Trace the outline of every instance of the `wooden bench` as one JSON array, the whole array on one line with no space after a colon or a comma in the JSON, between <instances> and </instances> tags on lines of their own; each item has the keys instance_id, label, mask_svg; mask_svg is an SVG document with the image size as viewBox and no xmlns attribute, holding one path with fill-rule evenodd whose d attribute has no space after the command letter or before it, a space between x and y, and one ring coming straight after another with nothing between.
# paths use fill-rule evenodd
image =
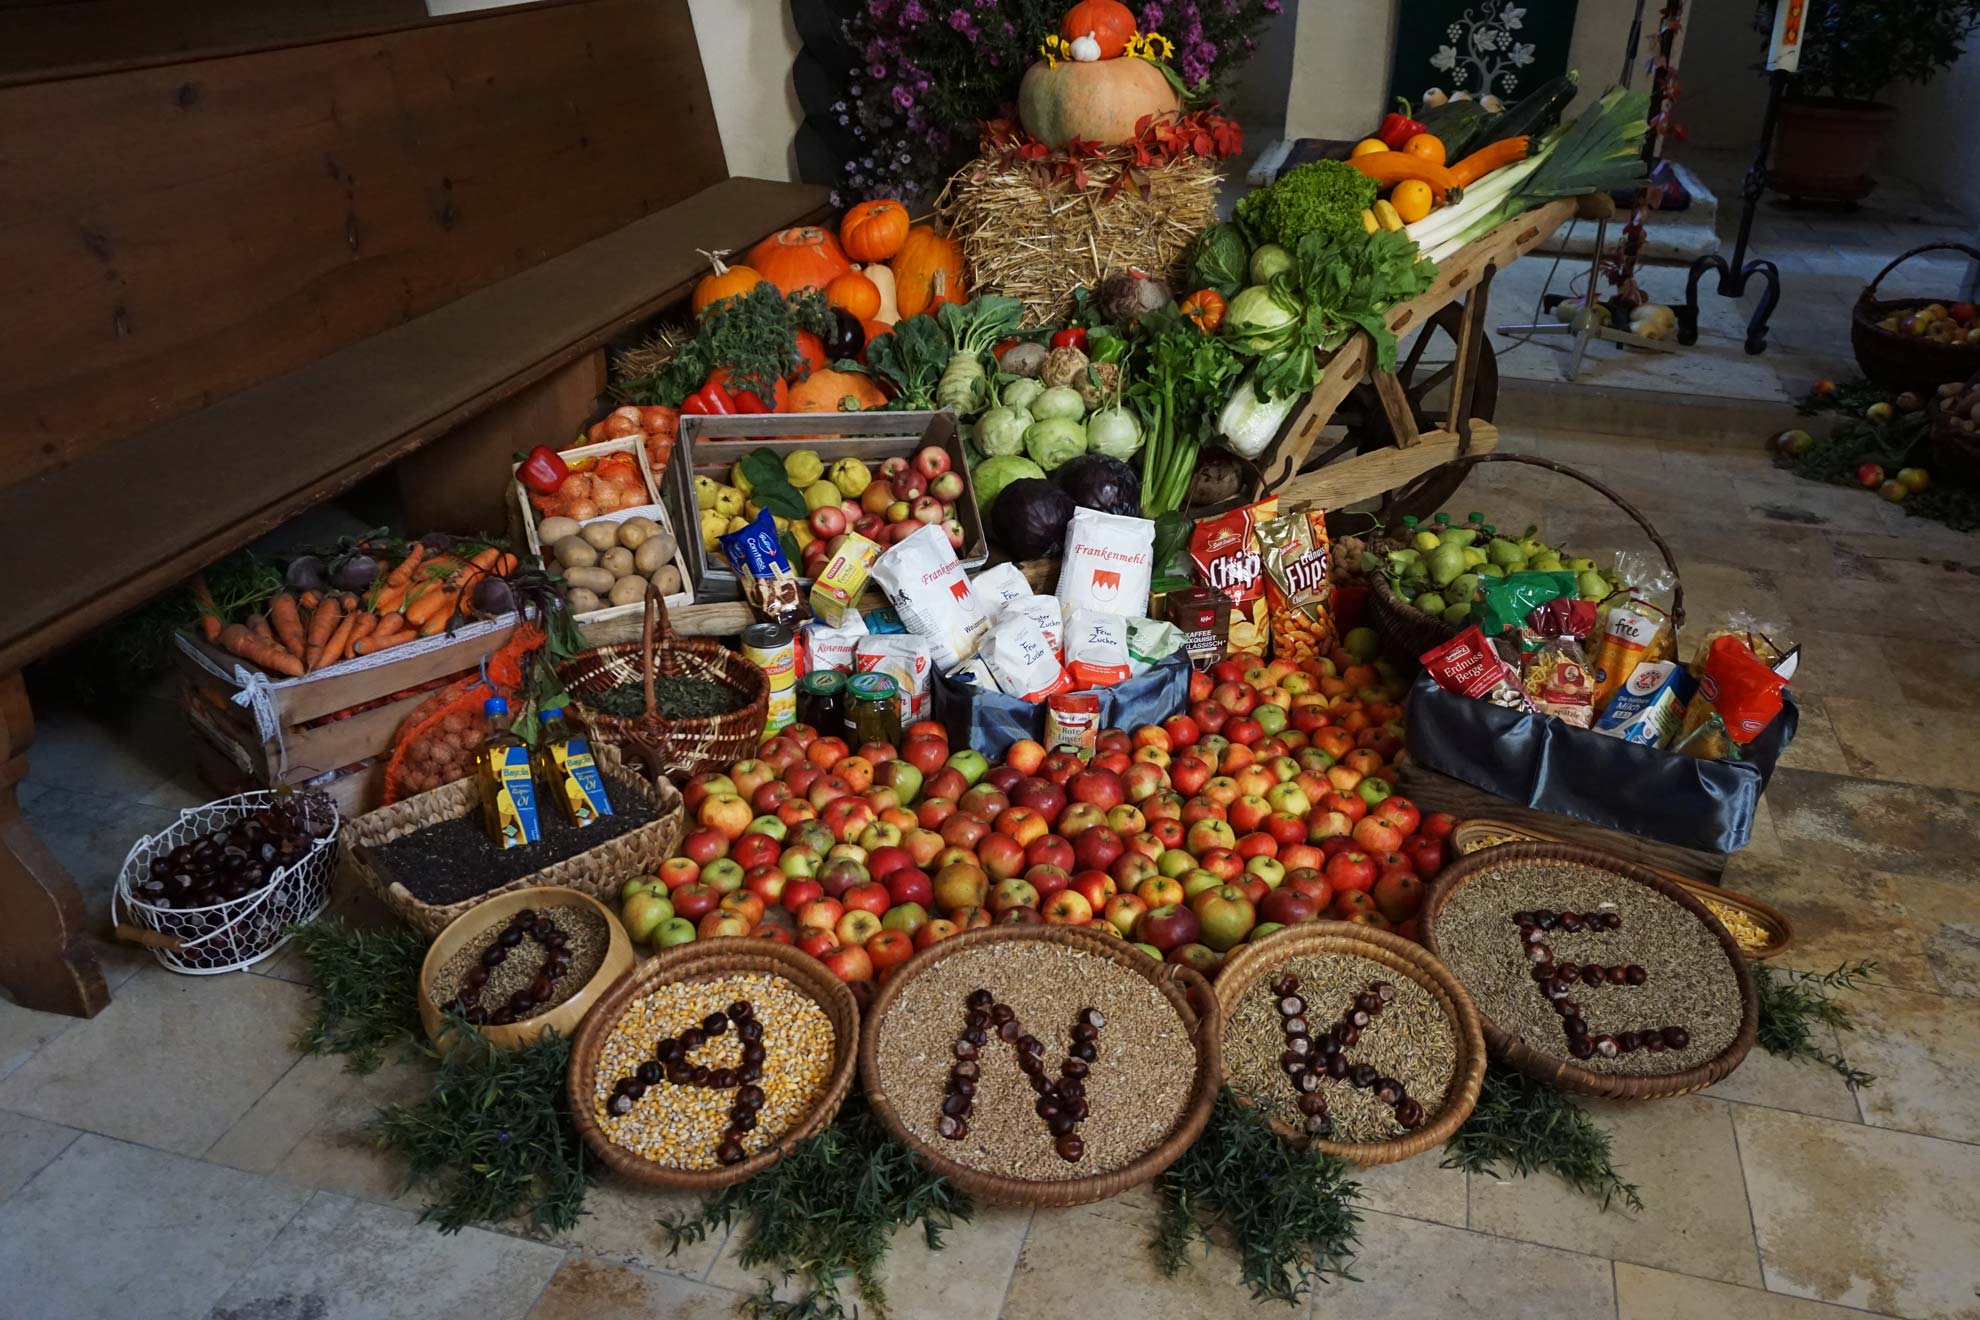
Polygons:
<instances>
[{"instance_id":1,"label":"wooden bench","mask_svg":"<svg viewBox=\"0 0 1980 1320\"><path fill-rule=\"evenodd\" d=\"M527 418L530 393L568 385L610 340L684 297L705 266L695 249L743 248L770 231L823 216L827 197L818 187L728 178L686 0L565 0L301 43L0 81L0 307L0 557L8 578L0 597L0 982L28 1006L90 1015L108 1003L74 884L23 822L14 796L34 727L20 670L279 524L501 406Z\"/></svg>"}]
</instances>

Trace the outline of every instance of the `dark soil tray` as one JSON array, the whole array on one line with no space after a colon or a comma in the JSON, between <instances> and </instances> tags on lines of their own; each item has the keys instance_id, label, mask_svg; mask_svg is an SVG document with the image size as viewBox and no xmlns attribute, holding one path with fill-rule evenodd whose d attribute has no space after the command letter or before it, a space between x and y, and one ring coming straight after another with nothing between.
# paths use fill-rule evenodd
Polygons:
<instances>
[{"instance_id":1,"label":"dark soil tray","mask_svg":"<svg viewBox=\"0 0 1980 1320\"><path fill-rule=\"evenodd\" d=\"M423 903L441 907L469 899L559 863L657 819L658 813L628 780L608 775L604 778L614 814L580 829L555 811L545 811L540 842L513 849L498 848L482 828L479 809L422 828L371 850L371 861L387 884L397 882Z\"/></svg>"}]
</instances>

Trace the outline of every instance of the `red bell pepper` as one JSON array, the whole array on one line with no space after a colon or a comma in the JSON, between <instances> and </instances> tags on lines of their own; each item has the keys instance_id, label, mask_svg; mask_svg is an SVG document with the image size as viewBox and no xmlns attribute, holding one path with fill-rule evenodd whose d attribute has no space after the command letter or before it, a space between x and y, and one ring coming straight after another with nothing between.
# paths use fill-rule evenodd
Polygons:
<instances>
[{"instance_id":1,"label":"red bell pepper","mask_svg":"<svg viewBox=\"0 0 1980 1320\"><path fill-rule=\"evenodd\" d=\"M1399 149L1412 137L1426 131L1424 124L1411 118L1407 112L1409 107L1407 100L1397 98L1402 110L1390 112L1382 121L1375 136L1393 150Z\"/></svg>"},{"instance_id":2,"label":"red bell pepper","mask_svg":"<svg viewBox=\"0 0 1980 1320\"><path fill-rule=\"evenodd\" d=\"M680 411L689 415L732 415L738 411L732 397L716 378L716 373L711 373L704 385L686 398Z\"/></svg>"},{"instance_id":3,"label":"red bell pepper","mask_svg":"<svg viewBox=\"0 0 1980 1320\"><path fill-rule=\"evenodd\" d=\"M1073 327L1055 332L1049 341L1053 348L1073 347L1085 353L1088 347L1088 333L1084 327Z\"/></svg>"},{"instance_id":4,"label":"red bell pepper","mask_svg":"<svg viewBox=\"0 0 1980 1320\"><path fill-rule=\"evenodd\" d=\"M517 472L518 479L531 490L545 494L552 494L559 488L568 474L567 465L556 451L545 445L540 445L533 448L524 459Z\"/></svg>"}]
</instances>

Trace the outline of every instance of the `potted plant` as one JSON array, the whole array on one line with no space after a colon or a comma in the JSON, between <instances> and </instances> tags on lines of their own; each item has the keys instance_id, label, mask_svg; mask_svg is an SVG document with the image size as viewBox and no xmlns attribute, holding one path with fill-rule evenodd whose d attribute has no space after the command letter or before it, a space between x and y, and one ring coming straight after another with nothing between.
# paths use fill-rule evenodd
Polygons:
<instances>
[{"instance_id":1,"label":"potted plant","mask_svg":"<svg viewBox=\"0 0 1980 1320\"><path fill-rule=\"evenodd\" d=\"M1777 191L1795 198L1851 204L1869 194L1875 183L1872 173L1896 110L1879 99L1894 85L1907 82L1923 83L1961 58L1964 41L1980 28L1980 0L1810 0L1805 7L1805 31L1799 67L1782 102L1769 182ZM1777 0L1762 0L1755 21L1761 32L1772 33Z\"/></svg>"}]
</instances>

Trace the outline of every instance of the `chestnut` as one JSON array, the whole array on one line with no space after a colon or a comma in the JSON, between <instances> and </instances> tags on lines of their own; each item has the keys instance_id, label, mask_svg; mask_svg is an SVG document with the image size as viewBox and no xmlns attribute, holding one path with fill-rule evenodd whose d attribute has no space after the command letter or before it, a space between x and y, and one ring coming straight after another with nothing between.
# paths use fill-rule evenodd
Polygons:
<instances>
[{"instance_id":1,"label":"chestnut","mask_svg":"<svg viewBox=\"0 0 1980 1320\"><path fill-rule=\"evenodd\" d=\"M990 1010L991 1021L1001 1028L1005 1024L1012 1022L1015 1018L1015 1012L1010 1006L1003 1004L996 1004Z\"/></svg>"},{"instance_id":2,"label":"chestnut","mask_svg":"<svg viewBox=\"0 0 1980 1320\"><path fill-rule=\"evenodd\" d=\"M936 1130L939 1136L949 1140L961 1140L967 1135L968 1125L962 1118L945 1115L937 1121Z\"/></svg>"},{"instance_id":3,"label":"chestnut","mask_svg":"<svg viewBox=\"0 0 1980 1320\"><path fill-rule=\"evenodd\" d=\"M1089 1006L1082 1009L1077 1017L1077 1021L1093 1027L1096 1031L1105 1027L1105 1018L1097 1008Z\"/></svg>"},{"instance_id":4,"label":"chestnut","mask_svg":"<svg viewBox=\"0 0 1980 1320\"><path fill-rule=\"evenodd\" d=\"M1277 995L1284 996L1295 994L1300 986L1300 981L1296 974L1288 972L1281 975L1273 984L1272 988Z\"/></svg>"},{"instance_id":5,"label":"chestnut","mask_svg":"<svg viewBox=\"0 0 1980 1320\"><path fill-rule=\"evenodd\" d=\"M1605 978L1608 984L1612 986L1621 986L1627 984L1627 968L1622 965L1613 965L1606 969Z\"/></svg>"},{"instance_id":6,"label":"chestnut","mask_svg":"<svg viewBox=\"0 0 1980 1320\"><path fill-rule=\"evenodd\" d=\"M1396 1107L1395 1116L1398 1122L1403 1128L1412 1130L1420 1126L1426 1117L1421 1103L1413 1098L1404 1098Z\"/></svg>"},{"instance_id":7,"label":"chestnut","mask_svg":"<svg viewBox=\"0 0 1980 1320\"><path fill-rule=\"evenodd\" d=\"M1085 1149L1083 1141L1077 1134L1070 1132L1057 1138L1055 1142L1055 1150L1062 1159L1069 1163L1076 1163L1082 1158Z\"/></svg>"},{"instance_id":8,"label":"chestnut","mask_svg":"<svg viewBox=\"0 0 1980 1320\"><path fill-rule=\"evenodd\" d=\"M1580 914L1570 912L1560 914L1559 923L1562 930L1571 933L1580 932L1584 927L1584 920Z\"/></svg>"},{"instance_id":9,"label":"chestnut","mask_svg":"<svg viewBox=\"0 0 1980 1320\"><path fill-rule=\"evenodd\" d=\"M1034 1111L1040 1119L1049 1120L1061 1112L1055 1097L1048 1094L1039 1098L1034 1105Z\"/></svg>"},{"instance_id":10,"label":"chestnut","mask_svg":"<svg viewBox=\"0 0 1980 1320\"><path fill-rule=\"evenodd\" d=\"M1022 1027L1014 1018L1006 1018L997 1028L997 1036L1006 1043L1014 1044L1024 1035Z\"/></svg>"},{"instance_id":11,"label":"chestnut","mask_svg":"<svg viewBox=\"0 0 1980 1320\"><path fill-rule=\"evenodd\" d=\"M1526 946L1526 955L1529 961L1536 964L1551 962L1553 958L1553 952L1547 944L1535 942Z\"/></svg>"},{"instance_id":12,"label":"chestnut","mask_svg":"<svg viewBox=\"0 0 1980 1320\"><path fill-rule=\"evenodd\" d=\"M1322 1115L1328 1113L1328 1102L1324 1095L1316 1091L1300 1095L1297 1100L1297 1104L1301 1112L1306 1115Z\"/></svg>"},{"instance_id":13,"label":"chestnut","mask_svg":"<svg viewBox=\"0 0 1980 1320\"><path fill-rule=\"evenodd\" d=\"M1538 909L1533 913L1534 923L1541 930L1551 930L1558 924L1558 915L1552 911L1547 909Z\"/></svg>"},{"instance_id":14,"label":"chestnut","mask_svg":"<svg viewBox=\"0 0 1980 1320\"><path fill-rule=\"evenodd\" d=\"M622 1117L630 1113L634 1106L634 1102L631 1097L623 1093L614 1095L607 1103L607 1111L609 1115Z\"/></svg>"},{"instance_id":15,"label":"chestnut","mask_svg":"<svg viewBox=\"0 0 1980 1320\"><path fill-rule=\"evenodd\" d=\"M1331 1123L1325 1114L1306 1116L1303 1126L1307 1135L1315 1137L1325 1137L1331 1130Z\"/></svg>"},{"instance_id":16,"label":"chestnut","mask_svg":"<svg viewBox=\"0 0 1980 1320\"><path fill-rule=\"evenodd\" d=\"M739 1039L746 1043L754 1043L761 1041L763 1030L761 1023L751 1019L744 1019L737 1024L737 1034Z\"/></svg>"},{"instance_id":17,"label":"chestnut","mask_svg":"<svg viewBox=\"0 0 1980 1320\"><path fill-rule=\"evenodd\" d=\"M1296 994L1292 994L1281 997L1278 1002L1278 1010L1283 1017L1289 1018L1304 1015L1306 1004L1303 998Z\"/></svg>"},{"instance_id":18,"label":"chestnut","mask_svg":"<svg viewBox=\"0 0 1980 1320\"><path fill-rule=\"evenodd\" d=\"M1406 1097L1402 1085L1392 1077L1377 1077L1372 1089L1376 1098L1385 1104L1396 1106Z\"/></svg>"},{"instance_id":19,"label":"chestnut","mask_svg":"<svg viewBox=\"0 0 1980 1320\"><path fill-rule=\"evenodd\" d=\"M1395 999L1397 992L1396 987L1391 983L1384 980L1378 980L1371 983L1370 990L1374 992L1382 1003L1387 1004Z\"/></svg>"},{"instance_id":20,"label":"chestnut","mask_svg":"<svg viewBox=\"0 0 1980 1320\"><path fill-rule=\"evenodd\" d=\"M1660 1034L1666 1046L1673 1050L1682 1050L1688 1047L1690 1043L1690 1037L1688 1032L1684 1027L1675 1025L1662 1028Z\"/></svg>"},{"instance_id":21,"label":"chestnut","mask_svg":"<svg viewBox=\"0 0 1980 1320\"><path fill-rule=\"evenodd\" d=\"M1647 983L1647 970L1640 965L1630 964L1625 967L1625 978L1628 985L1633 986L1641 986Z\"/></svg>"},{"instance_id":22,"label":"chestnut","mask_svg":"<svg viewBox=\"0 0 1980 1320\"><path fill-rule=\"evenodd\" d=\"M1358 1009L1371 1015L1380 1014L1384 1002L1371 991L1364 991L1356 996L1355 1005Z\"/></svg>"},{"instance_id":23,"label":"chestnut","mask_svg":"<svg viewBox=\"0 0 1980 1320\"><path fill-rule=\"evenodd\" d=\"M1327 1059L1325 1066L1325 1070L1329 1078L1339 1080L1347 1078L1351 1069L1345 1054L1336 1053Z\"/></svg>"},{"instance_id":24,"label":"chestnut","mask_svg":"<svg viewBox=\"0 0 1980 1320\"><path fill-rule=\"evenodd\" d=\"M968 994L965 1001L966 1008L973 1010L987 1009L994 1003L994 996L985 988L977 988Z\"/></svg>"},{"instance_id":25,"label":"chestnut","mask_svg":"<svg viewBox=\"0 0 1980 1320\"><path fill-rule=\"evenodd\" d=\"M1303 1093L1313 1093L1319 1090L1321 1080L1317 1074L1309 1070L1302 1070L1292 1075L1292 1079L1297 1090Z\"/></svg>"},{"instance_id":26,"label":"chestnut","mask_svg":"<svg viewBox=\"0 0 1980 1320\"><path fill-rule=\"evenodd\" d=\"M695 1028L689 1028L681 1033L679 1037L680 1046L684 1053L691 1053L701 1047L706 1041L706 1034Z\"/></svg>"},{"instance_id":27,"label":"chestnut","mask_svg":"<svg viewBox=\"0 0 1980 1320\"><path fill-rule=\"evenodd\" d=\"M1348 1080L1358 1089L1367 1089L1373 1086L1378 1079L1379 1075L1376 1069L1371 1065L1367 1064L1357 1064L1349 1069Z\"/></svg>"},{"instance_id":28,"label":"chestnut","mask_svg":"<svg viewBox=\"0 0 1980 1320\"><path fill-rule=\"evenodd\" d=\"M1589 1038L1585 1034L1569 1038L1568 1048L1571 1055L1577 1059L1585 1060L1594 1056L1595 1050Z\"/></svg>"},{"instance_id":29,"label":"chestnut","mask_svg":"<svg viewBox=\"0 0 1980 1320\"><path fill-rule=\"evenodd\" d=\"M1303 1016L1299 1016L1285 1019L1281 1028L1288 1038L1304 1037L1310 1032L1310 1022Z\"/></svg>"},{"instance_id":30,"label":"chestnut","mask_svg":"<svg viewBox=\"0 0 1980 1320\"><path fill-rule=\"evenodd\" d=\"M731 1138L722 1142L717 1146L716 1155L718 1162L724 1165L733 1165L744 1161L748 1156L739 1141Z\"/></svg>"},{"instance_id":31,"label":"chestnut","mask_svg":"<svg viewBox=\"0 0 1980 1320\"><path fill-rule=\"evenodd\" d=\"M754 1008L748 1001L739 1000L729 1005L725 1012L732 1022L740 1024L750 1020L754 1017Z\"/></svg>"},{"instance_id":32,"label":"chestnut","mask_svg":"<svg viewBox=\"0 0 1980 1320\"><path fill-rule=\"evenodd\" d=\"M1620 1045L1615 1036L1605 1033L1591 1037L1591 1042L1596 1052L1606 1058L1615 1058L1620 1052Z\"/></svg>"}]
</instances>

